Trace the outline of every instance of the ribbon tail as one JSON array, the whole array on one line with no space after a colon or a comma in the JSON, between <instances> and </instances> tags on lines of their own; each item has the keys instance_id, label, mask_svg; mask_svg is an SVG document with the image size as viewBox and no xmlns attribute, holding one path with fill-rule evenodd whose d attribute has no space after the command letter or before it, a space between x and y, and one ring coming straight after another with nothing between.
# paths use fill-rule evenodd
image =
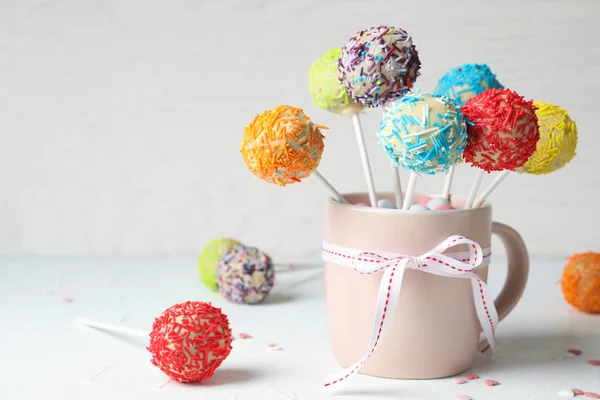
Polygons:
<instances>
[{"instance_id":1,"label":"ribbon tail","mask_svg":"<svg viewBox=\"0 0 600 400\"><path fill-rule=\"evenodd\" d=\"M388 267L383 274L379 289L376 309L375 320L372 333L370 346L369 350L365 356L354 364L339 373L329 377L324 385L328 389L336 388L340 387L359 371L362 366L376 349L384 337L388 328L394 317L400 293L404 272L407 260L401 260L396 263L396 265Z\"/></svg>"},{"instance_id":2,"label":"ribbon tail","mask_svg":"<svg viewBox=\"0 0 600 400\"><path fill-rule=\"evenodd\" d=\"M485 353L490 350L494 350L496 344L495 341L495 333L498 322L498 315L491 295L488 286L478 278L473 278L471 279L474 301L477 315L483 331L486 341L480 345L479 350L481 353Z\"/></svg>"}]
</instances>

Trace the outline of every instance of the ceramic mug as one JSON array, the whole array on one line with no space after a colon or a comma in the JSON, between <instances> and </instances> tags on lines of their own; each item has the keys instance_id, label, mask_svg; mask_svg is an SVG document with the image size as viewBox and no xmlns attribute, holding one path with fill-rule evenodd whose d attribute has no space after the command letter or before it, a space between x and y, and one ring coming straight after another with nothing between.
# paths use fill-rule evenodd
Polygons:
<instances>
[{"instance_id":1,"label":"ceramic mug","mask_svg":"<svg viewBox=\"0 0 600 400\"><path fill-rule=\"evenodd\" d=\"M401 292L395 314L387 333L375 351L362 367L359 373L381 377L404 379L422 379L446 377L462 373L470 367L478 348L481 326L476 314L470 280L433 275L413 269L405 270ZM472 209L462 209L466 200L452 196L450 200L456 210L427 212L405 211L393 209L379 209L352 205L356 203L369 203L367 194L344 194L350 204L342 204L330 198L327 203L325 217L325 241L340 246L363 250L378 251L417 256L429 251L451 235L461 235L476 242L483 248L490 247L492 233L498 235L505 245L508 258L508 274L502 290L495 302L500 321L510 312L520 299L527 281L529 262L526 246L518 233L509 226L492 221L492 207L488 204ZM352 268L327 262L325 266L325 278L329 335L335 358L342 367L346 368L362 358L368 352L374 321L377 296L382 274L361 275ZM487 283L488 267L483 266L473 270ZM392 194L380 194L378 198L394 199Z\"/></svg>"}]
</instances>

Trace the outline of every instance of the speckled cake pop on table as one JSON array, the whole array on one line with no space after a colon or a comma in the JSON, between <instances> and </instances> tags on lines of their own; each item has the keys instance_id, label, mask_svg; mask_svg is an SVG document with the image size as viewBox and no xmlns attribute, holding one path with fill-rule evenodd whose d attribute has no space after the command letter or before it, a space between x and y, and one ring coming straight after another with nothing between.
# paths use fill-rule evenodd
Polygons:
<instances>
[{"instance_id":1,"label":"speckled cake pop on table","mask_svg":"<svg viewBox=\"0 0 600 400\"><path fill-rule=\"evenodd\" d=\"M217 291L216 275L217 263L226 251L230 248L240 243L234 239L224 238L218 238L210 241L204 248L199 256L198 267L202 282L209 288L214 291Z\"/></svg>"},{"instance_id":2,"label":"speckled cake pop on table","mask_svg":"<svg viewBox=\"0 0 600 400\"><path fill-rule=\"evenodd\" d=\"M458 67L450 69L438 82L433 93L444 96L455 102L456 105L460 108L472 97L483 92L488 89L493 88L504 88L504 86L500 83L487 65L483 64L465 64Z\"/></svg>"},{"instance_id":3,"label":"speckled cake pop on table","mask_svg":"<svg viewBox=\"0 0 600 400\"><path fill-rule=\"evenodd\" d=\"M259 115L246 127L241 149L242 156L249 170L257 177L268 182L283 186L298 182L307 177L318 167L324 147L323 136L320 130L328 128L321 125L315 125L301 109L283 105L266 111Z\"/></svg>"},{"instance_id":4,"label":"speckled cake pop on table","mask_svg":"<svg viewBox=\"0 0 600 400\"><path fill-rule=\"evenodd\" d=\"M536 108L532 103L510 89L489 89L467 101L461 110L468 121L468 141L464 153L464 158L466 162L487 172L507 170L514 170L526 163L535 150L539 137L538 119L535 112Z\"/></svg>"},{"instance_id":5,"label":"speckled cake pop on table","mask_svg":"<svg viewBox=\"0 0 600 400\"><path fill-rule=\"evenodd\" d=\"M537 101L532 104L537 108L536 113L539 123L540 138L536 145L536 149L533 154L523 166L516 171L537 175L547 174L562 168L575 157L578 138L576 124L569 116L566 110L556 105L547 102Z\"/></svg>"},{"instance_id":6,"label":"speckled cake pop on table","mask_svg":"<svg viewBox=\"0 0 600 400\"><path fill-rule=\"evenodd\" d=\"M396 165L421 174L433 174L444 171L459 161L466 145L466 125L462 114L450 100L444 97L425 93L415 93L411 92L398 101L390 105L381 122L378 136L390 158Z\"/></svg>"},{"instance_id":7,"label":"speckled cake pop on table","mask_svg":"<svg viewBox=\"0 0 600 400\"><path fill-rule=\"evenodd\" d=\"M309 89L313 103L321 108L334 113L347 115L360 112L364 107L353 100L341 83L338 77L338 66L340 57L342 52L340 48L334 48L326 52L313 63L309 70Z\"/></svg>"},{"instance_id":8,"label":"speckled cake pop on table","mask_svg":"<svg viewBox=\"0 0 600 400\"><path fill-rule=\"evenodd\" d=\"M158 367L171 378L180 382L203 382L213 376L214 372L227 357L231 351L232 333L229 326L228 318L220 310L207 303L199 302L185 302L168 308L154 321L148 349L152 355L151 362Z\"/></svg>"},{"instance_id":9,"label":"speckled cake pop on table","mask_svg":"<svg viewBox=\"0 0 600 400\"><path fill-rule=\"evenodd\" d=\"M420 62L418 53L412 39L405 30L388 26L379 26L358 32L343 46L338 68L339 79L352 98L361 104L371 107L383 106L390 101L398 99L411 89L420 73Z\"/></svg>"},{"instance_id":10,"label":"speckled cake pop on table","mask_svg":"<svg viewBox=\"0 0 600 400\"><path fill-rule=\"evenodd\" d=\"M590 313L600 314L600 253L588 252L571 256L564 269L563 275L561 279L562 289L566 301L573 306L583 312Z\"/></svg>"},{"instance_id":11,"label":"speckled cake pop on table","mask_svg":"<svg viewBox=\"0 0 600 400\"><path fill-rule=\"evenodd\" d=\"M217 283L219 291L226 298L236 303L247 304L254 304L262 302L267 296L274 284L275 276L274 268L270 256L255 248L242 245L236 245L229 249L220 260L217 266Z\"/></svg>"}]
</instances>

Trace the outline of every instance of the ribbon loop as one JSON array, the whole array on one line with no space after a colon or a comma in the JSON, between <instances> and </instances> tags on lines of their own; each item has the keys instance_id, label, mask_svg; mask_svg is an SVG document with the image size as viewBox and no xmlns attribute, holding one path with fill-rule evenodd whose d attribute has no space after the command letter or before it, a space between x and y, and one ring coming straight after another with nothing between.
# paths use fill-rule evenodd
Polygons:
<instances>
[{"instance_id":1,"label":"ribbon loop","mask_svg":"<svg viewBox=\"0 0 600 400\"><path fill-rule=\"evenodd\" d=\"M400 292L405 269L416 269L431 274L448 277L470 279L476 312L487 342L482 348L482 352L493 350L495 343L495 331L498 321L498 316L487 286L473 270L487 263L490 252L486 255L479 244L467 238L457 235L452 235L431 250L419 256L393 254L381 252L363 251L339 246L324 242L323 249L323 260L354 268L359 274L371 274L383 272L381 283L379 288L375 319L371 339L370 349L365 356L350 367L330 379L325 383L325 387L340 386L339 384L346 381L358 371L379 345L393 319ZM462 245L468 247L468 252L455 253L449 254L447 250Z\"/></svg>"}]
</instances>

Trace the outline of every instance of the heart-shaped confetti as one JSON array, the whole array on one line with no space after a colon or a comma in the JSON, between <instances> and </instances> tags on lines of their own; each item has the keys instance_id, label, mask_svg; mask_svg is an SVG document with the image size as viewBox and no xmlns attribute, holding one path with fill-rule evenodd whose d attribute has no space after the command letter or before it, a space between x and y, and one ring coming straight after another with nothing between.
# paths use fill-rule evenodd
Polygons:
<instances>
[{"instance_id":1,"label":"heart-shaped confetti","mask_svg":"<svg viewBox=\"0 0 600 400\"><path fill-rule=\"evenodd\" d=\"M453 383L458 385L468 383L466 382L468 381L461 377L456 377L452 378L452 380Z\"/></svg>"},{"instance_id":2,"label":"heart-shaped confetti","mask_svg":"<svg viewBox=\"0 0 600 400\"><path fill-rule=\"evenodd\" d=\"M466 395L459 395L455 397L455 400L472 400L472 398L470 396Z\"/></svg>"},{"instance_id":3,"label":"heart-shaped confetti","mask_svg":"<svg viewBox=\"0 0 600 400\"><path fill-rule=\"evenodd\" d=\"M596 399L600 399L600 394L592 392L585 392L583 395L584 397Z\"/></svg>"},{"instance_id":4,"label":"heart-shaped confetti","mask_svg":"<svg viewBox=\"0 0 600 400\"><path fill-rule=\"evenodd\" d=\"M270 351L278 351L283 350L283 346L282 348L280 345L273 343L267 345L267 349Z\"/></svg>"},{"instance_id":5,"label":"heart-shaped confetti","mask_svg":"<svg viewBox=\"0 0 600 400\"><path fill-rule=\"evenodd\" d=\"M577 396L580 396L584 394L584 392L582 390L578 389L572 389L573 393Z\"/></svg>"},{"instance_id":6,"label":"heart-shaped confetti","mask_svg":"<svg viewBox=\"0 0 600 400\"><path fill-rule=\"evenodd\" d=\"M252 336L246 333L241 333L237 336L241 339L251 339L252 337Z\"/></svg>"},{"instance_id":7,"label":"heart-shaped confetti","mask_svg":"<svg viewBox=\"0 0 600 400\"><path fill-rule=\"evenodd\" d=\"M573 397L575 396L574 392L570 389L561 389L557 394L558 396L563 397Z\"/></svg>"},{"instance_id":8,"label":"heart-shaped confetti","mask_svg":"<svg viewBox=\"0 0 600 400\"><path fill-rule=\"evenodd\" d=\"M487 386L498 386L499 384L499 382L494 380L488 380L490 379L486 380L485 379L484 384Z\"/></svg>"},{"instance_id":9,"label":"heart-shaped confetti","mask_svg":"<svg viewBox=\"0 0 600 400\"><path fill-rule=\"evenodd\" d=\"M600 360L589 360L588 363L589 364L593 366L600 366Z\"/></svg>"},{"instance_id":10,"label":"heart-shaped confetti","mask_svg":"<svg viewBox=\"0 0 600 400\"><path fill-rule=\"evenodd\" d=\"M464 377L467 380L476 380L480 378L477 374L469 373L467 374L465 374Z\"/></svg>"},{"instance_id":11,"label":"heart-shaped confetti","mask_svg":"<svg viewBox=\"0 0 600 400\"><path fill-rule=\"evenodd\" d=\"M581 350L577 349L570 349L569 348L568 353L572 354L576 356L579 356L583 354L583 352Z\"/></svg>"}]
</instances>

